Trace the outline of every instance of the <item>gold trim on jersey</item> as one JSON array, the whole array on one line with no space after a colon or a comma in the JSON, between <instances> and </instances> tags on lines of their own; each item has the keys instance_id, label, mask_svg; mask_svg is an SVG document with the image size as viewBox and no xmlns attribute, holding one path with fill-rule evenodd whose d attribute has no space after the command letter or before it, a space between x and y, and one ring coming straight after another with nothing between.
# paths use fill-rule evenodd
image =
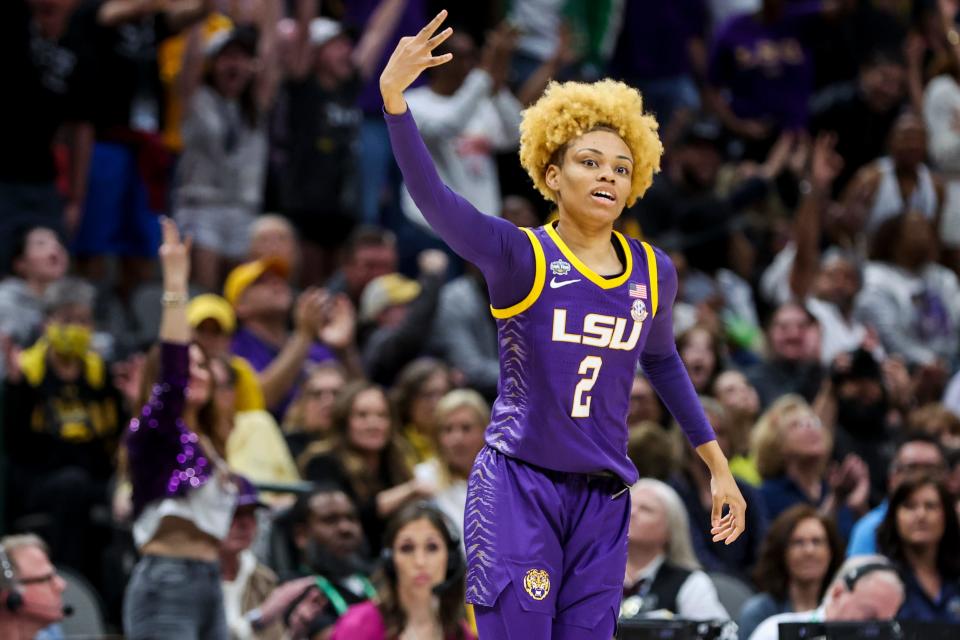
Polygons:
<instances>
[{"instance_id":1,"label":"gold trim on jersey","mask_svg":"<svg viewBox=\"0 0 960 640\"><path fill-rule=\"evenodd\" d=\"M655 253L651 245L646 242L641 242L646 255L649 280L649 289L650 297L651 317L655 317L658 309L658 270Z\"/></svg>"},{"instance_id":2,"label":"gold trim on jersey","mask_svg":"<svg viewBox=\"0 0 960 640\"><path fill-rule=\"evenodd\" d=\"M531 230L521 227L521 230L527 234L533 248L535 260L535 278L531 290L523 300L507 308L497 309L491 305L490 309L493 316L498 319L506 319L519 314L531 307L539 297L543 289L546 278L546 270L544 252L539 240Z\"/></svg>"},{"instance_id":3,"label":"gold trim on jersey","mask_svg":"<svg viewBox=\"0 0 960 640\"><path fill-rule=\"evenodd\" d=\"M585 264L570 250L551 224L546 224L544 228L561 252L577 269L581 274L598 286L604 289L610 289L618 287L624 284L630 276L633 268L633 261L632 252L628 242L618 231L612 231L622 246L626 263L623 273L615 278L605 278L598 274Z\"/></svg>"}]
</instances>

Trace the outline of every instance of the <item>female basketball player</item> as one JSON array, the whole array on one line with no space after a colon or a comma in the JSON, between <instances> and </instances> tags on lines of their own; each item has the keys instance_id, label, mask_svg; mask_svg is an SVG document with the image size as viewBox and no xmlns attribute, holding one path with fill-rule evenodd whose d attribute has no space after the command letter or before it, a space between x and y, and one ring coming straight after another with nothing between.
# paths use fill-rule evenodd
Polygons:
<instances>
[{"instance_id":1,"label":"female basketball player","mask_svg":"<svg viewBox=\"0 0 960 640\"><path fill-rule=\"evenodd\" d=\"M637 360L712 472L714 541L733 542L743 532L745 505L676 350L672 330L671 308L678 288L676 270L665 253L612 231L615 219L649 187L663 152L654 118L643 114L640 93L619 82L552 84L542 98L525 112L521 128L520 160L543 195L558 206L559 222L536 229L520 229L501 219L482 214L441 182L402 93L424 70L450 61L452 53L434 56L432 51L451 35L452 28L436 33L447 13L443 11L415 36L401 39L379 81L393 148L410 194L432 227L460 255L484 273L498 325L501 369L498 393L484 447L477 458L469 481L464 537L468 557L467 600L475 605L481 638L534 640L613 637L625 568L630 504L627 489L638 477L627 456L626 414Z\"/></svg>"}]
</instances>

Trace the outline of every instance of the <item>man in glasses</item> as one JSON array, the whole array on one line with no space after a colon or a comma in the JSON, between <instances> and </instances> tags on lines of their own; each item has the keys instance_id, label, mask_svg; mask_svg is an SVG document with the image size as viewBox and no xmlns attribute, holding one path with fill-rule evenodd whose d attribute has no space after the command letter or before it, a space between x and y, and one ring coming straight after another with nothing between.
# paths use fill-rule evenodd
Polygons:
<instances>
[{"instance_id":1,"label":"man in glasses","mask_svg":"<svg viewBox=\"0 0 960 640\"><path fill-rule=\"evenodd\" d=\"M67 584L59 575L50 560L46 544L38 537L32 534L6 536L0 542L0 638L37 639L63 637L57 633L50 635L44 629L62 620L66 612L63 601L63 595Z\"/></svg>"}]
</instances>

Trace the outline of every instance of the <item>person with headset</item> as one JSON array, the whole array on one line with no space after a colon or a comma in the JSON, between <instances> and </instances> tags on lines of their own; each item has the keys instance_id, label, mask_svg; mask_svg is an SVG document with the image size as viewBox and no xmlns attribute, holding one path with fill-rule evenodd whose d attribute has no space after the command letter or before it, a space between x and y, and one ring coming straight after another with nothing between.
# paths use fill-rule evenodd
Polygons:
<instances>
[{"instance_id":1,"label":"person with headset","mask_svg":"<svg viewBox=\"0 0 960 640\"><path fill-rule=\"evenodd\" d=\"M769 617L756 628L748 640L777 640L779 636L779 624L784 623L815 622L859 622L892 620L902 605L904 598L904 586L895 566L882 555L865 555L850 558L842 565L825 593L821 606L812 611L783 613Z\"/></svg>"},{"instance_id":2,"label":"person with headset","mask_svg":"<svg viewBox=\"0 0 960 640\"><path fill-rule=\"evenodd\" d=\"M382 568L378 581L377 600L354 605L341 617L333 631L332 640L477 640L465 621L464 608L464 582L465 564L456 530L448 519L437 507L425 502L415 502L401 509L388 524L385 535Z\"/></svg>"},{"instance_id":3,"label":"person with headset","mask_svg":"<svg viewBox=\"0 0 960 640\"><path fill-rule=\"evenodd\" d=\"M50 561L46 544L33 533L4 537L0 542L0 638L7 640L31 640L45 638L42 630L60 621L72 612L70 607L64 605L62 597L67 585Z\"/></svg>"}]
</instances>

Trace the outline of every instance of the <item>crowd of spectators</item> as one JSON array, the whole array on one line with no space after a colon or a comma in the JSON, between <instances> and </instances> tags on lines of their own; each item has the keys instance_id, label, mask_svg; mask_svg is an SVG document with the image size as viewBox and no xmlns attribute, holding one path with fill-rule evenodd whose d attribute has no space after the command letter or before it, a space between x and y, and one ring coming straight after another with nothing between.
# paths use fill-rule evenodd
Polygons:
<instances>
[{"instance_id":1,"label":"crowd of spectators","mask_svg":"<svg viewBox=\"0 0 960 640\"><path fill-rule=\"evenodd\" d=\"M640 88L666 147L662 171L617 228L669 251L681 279L674 316L677 347L748 503L746 533L729 547L710 542L710 477L639 369L631 392L629 453L644 479L634 487L623 614L735 620L742 640L775 637L776 620L883 618L960 623L960 5L952 0L518 0L444 5L433 0L6 0L0 3L0 58L4 63L0 126L8 150L0 155L0 362L2 414L1 532L23 593L50 599L42 615L0 610L0 627L56 639L61 583L50 563L87 579L101 601L110 628L129 637L335 638L472 637L471 613L462 606L462 526L467 479L498 390L498 336L483 276L439 242L406 192L392 159L376 81L394 44L446 7L456 32L438 51L455 55L407 93L408 103L444 182L484 212L529 227L553 220L517 162L520 114L552 80L614 77ZM755 593L737 610L726 610L710 577L724 573Z\"/></svg>"}]
</instances>

